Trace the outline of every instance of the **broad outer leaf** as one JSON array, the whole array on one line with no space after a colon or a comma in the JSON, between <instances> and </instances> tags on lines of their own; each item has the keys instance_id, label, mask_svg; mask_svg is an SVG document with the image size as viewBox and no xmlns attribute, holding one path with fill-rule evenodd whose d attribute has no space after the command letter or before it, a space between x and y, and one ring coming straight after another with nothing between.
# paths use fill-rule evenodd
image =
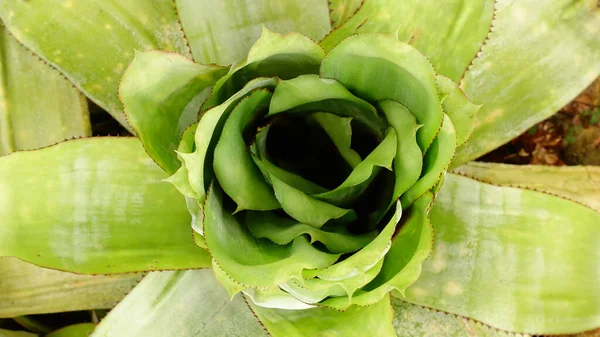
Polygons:
<instances>
[{"instance_id":1,"label":"broad outer leaf","mask_svg":"<svg viewBox=\"0 0 600 337\"><path fill-rule=\"evenodd\" d=\"M179 337L200 336L223 337L264 337L268 336L246 305L240 295L231 300L225 290L216 280L211 270L192 270L188 271L151 272L99 325L91 337Z\"/></svg>"},{"instance_id":2,"label":"broad outer leaf","mask_svg":"<svg viewBox=\"0 0 600 337\"><path fill-rule=\"evenodd\" d=\"M600 17L595 1L547 0L497 0L497 9L492 31L481 52L466 73L461 86L471 101L484 104L477 114L475 129L470 141L458 149L453 165L457 166L483 155L520 134L536 123L551 115L589 85L600 73L600 38Z\"/></svg>"},{"instance_id":3,"label":"broad outer leaf","mask_svg":"<svg viewBox=\"0 0 600 337\"><path fill-rule=\"evenodd\" d=\"M448 174L430 213L435 233L434 249L430 258L424 263L422 274L416 283L406 290L406 299L410 302L469 317L503 330L542 334L573 333L591 329L600 325L600 294L597 290L600 275L595 272L600 255L600 214L588 208L564 199L533 191L489 185L464 177Z\"/></svg>"},{"instance_id":4,"label":"broad outer leaf","mask_svg":"<svg viewBox=\"0 0 600 337\"><path fill-rule=\"evenodd\" d=\"M205 64L215 63L222 65L228 65L246 57L250 48L260 35L262 25L275 32L280 33L298 32L318 41L330 31L327 2L320 0L289 0L283 1L261 0L176 0L177 8L182 25L196 61Z\"/></svg>"},{"instance_id":5,"label":"broad outer leaf","mask_svg":"<svg viewBox=\"0 0 600 337\"><path fill-rule=\"evenodd\" d=\"M471 162L456 168L453 172L461 174L491 184L524 188L537 190L560 196L586 205L600 212L600 167L590 166L564 166L560 167L536 165L514 165L478 162Z\"/></svg>"},{"instance_id":6,"label":"broad outer leaf","mask_svg":"<svg viewBox=\"0 0 600 337\"><path fill-rule=\"evenodd\" d=\"M354 306L343 312L324 307L301 310L285 310L260 307L250 302L251 308L273 337L294 337L317 336L348 337L396 337L395 330L392 324L393 312L390 302L390 296L386 295L381 301L373 305L365 307Z\"/></svg>"},{"instance_id":7,"label":"broad outer leaf","mask_svg":"<svg viewBox=\"0 0 600 337\"><path fill-rule=\"evenodd\" d=\"M88 337L95 328L95 324L91 323L79 323L81 324L76 324L65 327L52 332L44 337Z\"/></svg>"},{"instance_id":8,"label":"broad outer leaf","mask_svg":"<svg viewBox=\"0 0 600 337\"><path fill-rule=\"evenodd\" d=\"M142 274L128 274L108 276L79 275L38 267L14 258L5 257L0 259L0 309L0 317L12 317L26 315L57 312L111 308L142 279Z\"/></svg>"},{"instance_id":9,"label":"broad outer leaf","mask_svg":"<svg viewBox=\"0 0 600 337\"><path fill-rule=\"evenodd\" d=\"M181 195L170 184L160 181L166 176L147 156L135 138L95 138L70 141L40 150L11 154L0 159L0 256L15 256L38 265L81 273L118 273L158 269L200 268L210 265L209 253L193 244L189 228L190 218Z\"/></svg>"},{"instance_id":10,"label":"broad outer leaf","mask_svg":"<svg viewBox=\"0 0 600 337\"><path fill-rule=\"evenodd\" d=\"M212 86L219 78L227 73L226 68L197 64L180 54L151 51L151 52L138 52L124 74L119 87L119 96L123 104L128 121L140 139L147 153L153 158L155 162L169 173L174 173L180 166L180 162L177 158L175 151L179 144L184 130L189 126L197 121L200 106L208 95Z\"/></svg>"},{"instance_id":11,"label":"broad outer leaf","mask_svg":"<svg viewBox=\"0 0 600 337\"><path fill-rule=\"evenodd\" d=\"M445 75L457 82L479 49L489 29L493 14L494 0L469 1L465 0L427 1L415 0L365 0L363 6L345 23L336 29L321 42L327 51L347 37L356 33L382 33L395 35L400 40L410 44L427 56L439 74Z\"/></svg>"},{"instance_id":12,"label":"broad outer leaf","mask_svg":"<svg viewBox=\"0 0 600 337\"><path fill-rule=\"evenodd\" d=\"M0 4L0 17L10 32L22 43L46 61L57 68L89 97L106 110L124 126L129 127L125 119L117 94L118 84L125 68L133 58L135 50L144 51L157 49L177 52L189 55L189 51L177 20L177 16L172 0L157 0L153 1L139 0L118 1L114 0L91 1L85 0L52 0L38 1L4 0Z\"/></svg>"},{"instance_id":13,"label":"broad outer leaf","mask_svg":"<svg viewBox=\"0 0 600 337\"><path fill-rule=\"evenodd\" d=\"M18 150L27 150L49 145L74 137L89 136L91 132L87 103L84 96L68 81L59 73L51 68L16 41L4 28L0 25L0 156Z\"/></svg>"},{"instance_id":14,"label":"broad outer leaf","mask_svg":"<svg viewBox=\"0 0 600 337\"><path fill-rule=\"evenodd\" d=\"M467 337L530 337L530 335L517 334L500 331L478 322L462 317L453 315L412 304L393 297L392 296L391 302L395 312L395 317L393 323L398 337Z\"/></svg>"}]
</instances>

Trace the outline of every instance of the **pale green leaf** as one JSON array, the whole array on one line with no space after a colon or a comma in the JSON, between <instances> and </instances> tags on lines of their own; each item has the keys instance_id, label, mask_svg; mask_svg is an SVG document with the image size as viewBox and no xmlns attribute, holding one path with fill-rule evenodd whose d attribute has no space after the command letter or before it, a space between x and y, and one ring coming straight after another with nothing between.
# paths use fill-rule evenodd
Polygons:
<instances>
[{"instance_id":1,"label":"pale green leaf","mask_svg":"<svg viewBox=\"0 0 600 337\"><path fill-rule=\"evenodd\" d=\"M0 252L0 256L16 256L24 260L43 266L82 273L115 273L159 269L199 268L210 266L210 258L207 252L193 244L189 227L190 218L181 195L170 184L160 181L166 176L144 152L136 138L91 138L70 141L40 150L16 153L0 158Z\"/></svg>"},{"instance_id":2,"label":"pale green leaf","mask_svg":"<svg viewBox=\"0 0 600 337\"><path fill-rule=\"evenodd\" d=\"M393 323L398 337L468 337L531 337L530 335L518 334L508 332L500 331L470 319L434 310L409 303L396 298L392 297L391 302L395 312L395 317Z\"/></svg>"},{"instance_id":3,"label":"pale green leaf","mask_svg":"<svg viewBox=\"0 0 600 337\"><path fill-rule=\"evenodd\" d=\"M18 150L27 150L49 145L74 137L89 136L91 132L87 103L84 96L55 70L51 68L16 41L12 36L8 34L4 27L0 26L0 156Z\"/></svg>"},{"instance_id":4,"label":"pale green leaf","mask_svg":"<svg viewBox=\"0 0 600 337\"><path fill-rule=\"evenodd\" d=\"M392 324L394 313L390 304L389 296L386 297L374 305L366 307L358 307L354 306L343 312L328 308L316 308L301 310L288 310L264 308L249 302L252 309L264 325L267 331L274 337L295 337L318 336L345 337L396 337L395 330Z\"/></svg>"},{"instance_id":5,"label":"pale green leaf","mask_svg":"<svg viewBox=\"0 0 600 337\"><path fill-rule=\"evenodd\" d=\"M533 191L489 185L464 177L448 174L430 213L435 233L434 247L431 257L424 263L421 276L406 292L406 299L411 302L475 319L504 330L541 334L573 333L591 329L600 325L600 294L596 291L600 280L595 272L600 255L600 237L599 232L600 214L584 206L556 197Z\"/></svg>"},{"instance_id":6,"label":"pale green leaf","mask_svg":"<svg viewBox=\"0 0 600 337\"><path fill-rule=\"evenodd\" d=\"M458 85L450 79L441 75L436 76L438 90L442 104L443 109L445 114L449 116L455 128L457 145L461 145L467 141L473 131L476 113L481 106L470 102Z\"/></svg>"},{"instance_id":7,"label":"pale green leaf","mask_svg":"<svg viewBox=\"0 0 600 337\"><path fill-rule=\"evenodd\" d=\"M282 1L260 0L176 0L177 7L182 25L196 61L205 64L213 63L227 65L246 57L250 48L260 35L262 25L275 32L280 33L298 32L315 40L319 40L330 31L327 2L320 0L290 0Z\"/></svg>"},{"instance_id":8,"label":"pale green leaf","mask_svg":"<svg viewBox=\"0 0 600 337\"><path fill-rule=\"evenodd\" d=\"M511 186L541 191L560 196L586 205L600 212L600 167L590 166L566 166L516 165L476 162L471 162L455 169L454 172L488 183L505 186Z\"/></svg>"},{"instance_id":9,"label":"pale green leaf","mask_svg":"<svg viewBox=\"0 0 600 337\"><path fill-rule=\"evenodd\" d=\"M600 75L600 38L600 17L595 1L549 0L497 0L497 9L492 31L480 54L466 73L461 86L471 101L484 104L477 114L475 130L470 140L460 148L454 161L455 166L477 158L519 135L538 122L548 117L570 101Z\"/></svg>"},{"instance_id":10,"label":"pale green leaf","mask_svg":"<svg viewBox=\"0 0 600 337\"><path fill-rule=\"evenodd\" d=\"M394 35L401 41L411 44L428 58L439 73L458 81L479 49L489 29L493 14L494 0L473 1L465 0L425 1L415 0L365 0L363 6L349 20L326 37L321 43L327 51L347 37L356 33L381 33Z\"/></svg>"},{"instance_id":11,"label":"pale green leaf","mask_svg":"<svg viewBox=\"0 0 600 337\"><path fill-rule=\"evenodd\" d=\"M192 270L188 271L170 271L150 273L124 300L104 318L90 337L179 337L200 336L223 337L267 337L268 335L248 308L240 296L236 297L231 301L223 288L216 280L211 270Z\"/></svg>"},{"instance_id":12,"label":"pale green leaf","mask_svg":"<svg viewBox=\"0 0 600 337\"><path fill-rule=\"evenodd\" d=\"M22 315L107 308L111 308L142 279L142 274L128 274L108 276L99 276L79 275L38 267L14 258L0 258L0 308L0 317L13 317Z\"/></svg>"},{"instance_id":13,"label":"pale green leaf","mask_svg":"<svg viewBox=\"0 0 600 337\"><path fill-rule=\"evenodd\" d=\"M112 0L93 1L81 0L58 0L36 1L5 0L0 3L0 17L10 32L22 43L50 64L58 69L89 97L111 114L124 126L128 127L117 93L119 81L126 67L133 58L135 50L144 51L158 49L190 54L179 25L174 5L172 0L157 0L150 2L143 0L116 1Z\"/></svg>"},{"instance_id":14,"label":"pale green leaf","mask_svg":"<svg viewBox=\"0 0 600 337\"><path fill-rule=\"evenodd\" d=\"M197 64L180 54L152 51L150 52L138 52L122 77L119 89L119 96L122 102L127 119L139 138L148 154L153 158L155 162L169 173L173 173L179 168L180 164L175 152L181 139L184 129L197 121L200 106L203 102L202 98L206 98L210 92L212 85L221 77L227 73L226 68Z\"/></svg>"}]
</instances>

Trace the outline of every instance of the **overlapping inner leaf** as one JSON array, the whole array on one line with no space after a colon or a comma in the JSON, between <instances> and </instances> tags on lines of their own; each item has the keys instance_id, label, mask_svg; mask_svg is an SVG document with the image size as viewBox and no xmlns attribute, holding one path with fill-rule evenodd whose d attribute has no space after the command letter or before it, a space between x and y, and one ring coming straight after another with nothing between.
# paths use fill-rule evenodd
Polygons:
<instances>
[{"instance_id":1,"label":"overlapping inner leaf","mask_svg":"<svg viewBox=\"0 0 600 337\"><path fill-rule=\"evenodd\" d=\"M390 290L402 291L418 277L420 263L427 257L431 246L432 232L426 214L433 197L432 192L448 165L457 143L452 120L443 112L434 70L425 57L415 50L391 37L375 36L354 36L341 43L326 56L317 44L299 35L282 36L265 31L245 63L237 65L214 85L211 96L206 101L192 141L191 131L185 133L179 155L183 165L170 180L185 196L194 219L195 240L211 252L216 276L232 295L243 290L263 306L301 308L317 303L343 309L354 303L366 305L376 302Z\"/></svg>"}]
</instances>

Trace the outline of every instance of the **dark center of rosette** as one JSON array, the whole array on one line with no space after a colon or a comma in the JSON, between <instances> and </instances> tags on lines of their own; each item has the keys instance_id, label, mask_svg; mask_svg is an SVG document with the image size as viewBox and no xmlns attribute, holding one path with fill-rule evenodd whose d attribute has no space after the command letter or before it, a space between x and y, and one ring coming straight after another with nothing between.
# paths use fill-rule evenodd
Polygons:
<instances>
[{"instance_id":1,"label":"dark center of rosette","mask_svg":"<svg viewBox=\"0 0 600 337\"><path fill-rule=\"evenodd\" d=\"M256 170L273 192L275 206L261 209L237 206L235 217L245 223L256 238L266 238L281 244L289 242L295 236L309 234L315 247L335 253L351 253L360 249L380 232L385 215L390 208L394 182L392 163L396 155L396 134L379 114L373 105L347 92L340 84L311 75L280 82L271 95L262 91L252 94L234 109L227 123L239 125L243 140ZM302 88L306 85L336 86L331 96L303 99ZM265 96L260 104L250 103L258 95ZM240 111L246 108L255 108L261 105L261 111ZM283 107L278 103L283 100L289 105ZM229 183L219 179L220 185ZM229 128L225 125L223 137ZM254 198L262 198L257 193ZM222 138L223 145L228 143Z\"/></svg>"}]
</instances>

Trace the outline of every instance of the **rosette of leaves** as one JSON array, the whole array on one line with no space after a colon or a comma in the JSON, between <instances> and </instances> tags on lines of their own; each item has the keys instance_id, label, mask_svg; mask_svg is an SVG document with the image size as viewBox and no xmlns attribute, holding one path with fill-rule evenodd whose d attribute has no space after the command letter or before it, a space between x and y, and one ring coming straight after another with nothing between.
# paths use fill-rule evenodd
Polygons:
<instances>
[{"instance_id":1,"label":"rosette of leaves","mask_svg":"<svg viewBox=\"0 0 600 337\"><path fill-rule=\"evenodd\" d=\"M600 257L598 238L597 170L592 168L554 169L467 163L518 135L568 102L600 73L597 5L591 1L550 0L420 1L270 1L208 0L112 1L54 0L50 2L9 0L0 2L0 18L9 33L2 36L0 79L0 256L12 256L55 271L49 271L12 259L0 259L6 282L0 279L0 317L10 317L32 313L104 308L140 278L132 272L150 272L94 330L92 336L447 336L575 333L600 326L597 262ZM138 138L87 137L28 152L72 136L90 136L82 93L103 108ZM92 289L84 297L81 284ZM59 271L110 276L76 275ZM49 291L30 291L36 285Z\"/></svg>"},{"instance_id":2,"label":"rosette of leaves","mask_svg":"<svg viewBox=\"0 0 600 337\"><path fill-rule=\"evenodd\" d=\"M347 38L326 54L321 46L301 34L278 35L265 29L245 61L236 65L224 76L222 68L196 64L181 55L156 52L138 53L122 79L120 93L128 119L151 157L172 175L169 179L187 199L196 243L209 251L217 278L233 295L242 290L259 305L288 309L298 309L321 305L344 309L352 304L369 305L378 302L391 290L403 292L419 275L421 262L430 254L433 233L427 215L435 190L452 158L458 139L462 144L470 134L477 105L470 103L455 83L443 76L437 76L431 63L416 49L392 36L371 34L355 35ZM181 143L176 129L185 107L220 75L201 109L199 121L185 131ZM169 118L159 129L155 129L156 113ZM167 131L164 125L172 125L172 132Z\"/></svg>"}]
</instances>

